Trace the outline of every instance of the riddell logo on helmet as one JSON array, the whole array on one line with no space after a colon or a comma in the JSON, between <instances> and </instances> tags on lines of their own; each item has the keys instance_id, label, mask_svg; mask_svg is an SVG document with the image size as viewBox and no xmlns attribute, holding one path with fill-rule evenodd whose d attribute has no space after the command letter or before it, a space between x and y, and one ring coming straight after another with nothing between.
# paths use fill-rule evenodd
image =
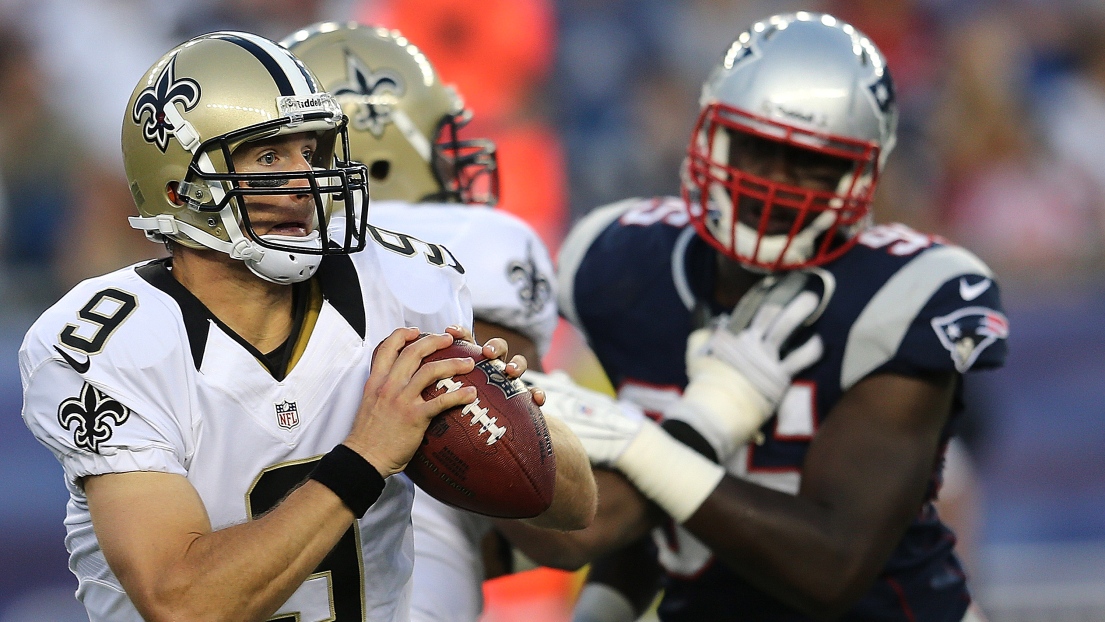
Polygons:
<instances>
[{"instance_id":1,"label":"riddell logo on helmet","mask_svg":"<svg viewBox=\"0 0 1105 622\"><path fill-rule=\"evenodd\" d=\"M320 97L310 97L300 101L298 101L290 97L285 99L281 103L286 109L299 109L320 108L323 104L323 99Z\"/></svg>"},{"instance_id":2,"label":"riddell logo on helmet","mask_svg":"<svg viewBox=\"0 0 1105 622\"><path fill-rule=\"evenodd\" d=\"M765 102L764 107L769 118L776 118L780 117L801 122L812 125L821 126L827 126L827 117L823 114L817 114L813 112L806 112L786 107L780 104L773 102Z\"/></svg>"},{"instance_id":3,"label":"riddell logo on helmet","mask_svg":"<svg viewBox=\"0 0 1105 622\"><path fill-rule=\"evenodd\" d=\"M284 96L277 98L277 104L280 111L281 115L286 116L293 113L300 113L321 111L322 112L335 112L341 110L330 95L325 93L302 96Z\"/></svg>"}]
</instances>

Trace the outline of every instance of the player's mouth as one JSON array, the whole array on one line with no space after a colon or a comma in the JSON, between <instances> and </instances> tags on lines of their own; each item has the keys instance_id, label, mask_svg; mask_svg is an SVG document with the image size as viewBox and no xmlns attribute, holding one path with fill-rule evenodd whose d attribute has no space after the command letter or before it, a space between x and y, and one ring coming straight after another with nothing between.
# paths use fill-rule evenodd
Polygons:
<instances>
[{"instance_id":1,"label":"player's mouth","mask_svg":"<svg viewBox=\"0 0 1105 622\"><path fill-rule=\"evenodd\" d=\"M304 210L288 210L273 210L267 213L251 214L250 224L255 234L260 235L274 235L294 237L303 237L309 235L314 229L314 218Z\"/></svg>"},{"instance_id":2,"label":"player's mouth","mask_svg":"<svg viewBox=\"0 0 1105 622\"><path fill-rule=\"evenodd\" d=\"M770 207L768 214L764 235L778 235L790 233L799 212L795 209L775 204ZM761 223L765 208L765 201L744 195L740 197L738 205L738 217L741 223L758 231L763 223ZM806 215L808 220L811 215Z\"/></svg>"},{"instance_id":3,"label":"player's mouth","mask_svg":"<svg viewBox=\"0 0 1105 622\"><path fill-rule=\"evenodd\" d=\"M268 228L265 234L270 235L277 235L295 237L302 237L308 235L310 230L306 221L293 220L291 221L279 222L274 224Z\"/></svg>"}]
</instances>

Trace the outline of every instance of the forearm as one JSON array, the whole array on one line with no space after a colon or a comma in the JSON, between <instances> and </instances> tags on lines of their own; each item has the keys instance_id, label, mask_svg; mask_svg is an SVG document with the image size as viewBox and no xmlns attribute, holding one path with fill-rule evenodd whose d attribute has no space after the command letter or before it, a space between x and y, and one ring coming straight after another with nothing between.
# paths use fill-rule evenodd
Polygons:
<instances>
[{"instance_id":1,"label":"forearm","mask_svg":"<svg viewBox=\"0 0 1105 622\"><path fill-rule=\"evenodd\" d=\"M515 546L538 564L568 570L577 570L597 557L621 548L647 534L650 529L663 519L662 512L646 500L620 473L600 469L593 471L598 490L598 507L594 521L584 529L568 532L534 527L521 521L497 520L495 525Z\"/></svg>"},{"instance_id":2,"label":"forearm","mask_svg":"<svg viewBox=\"0 0 1105 622\"><path fill-rule=\"evenodd\" d=\"M824 445L809 450L801 491L793 496L728 476L684 525L714 551L715 555L751 583L776 598L815 617L841 615L869 589L922 505L933 458L931 447L896 444L885 430L872 433L878 442L893 448L880 458L850 458L830 462L825 460ZM854 451L870 456L876 452L874 437L871 445L853 441ZM843 445L828 425L821 430L832 447Z\"/></svg>"},{"instance_id":3,"label":"forearm","mask_svg":"<svg viewBox=\"0 0 1105 622\"><path fill-rule=\"evenodd\" d=\"M879 567L863 563L869 555L863 544L872 540L848 533L834 517L832 509L807 499L772 490L731 477L726 477L714 492L683 525L710 548L716 557L752 584L791 606L818 617L845 609L868 587Z\"/></svg>"},{"instance_id":4,"label":"forearm","mask_svg":"<svg viewBox=\"0 0 1105 622\"><path fill-rule=\"evenodd\" d=\"M587 456L575 435L559 420L549 417L546 421L550 434L556 458L557 469L556 480L552 504L543 514L527 521L533 526L566 531L582 529L590 525L595 516L597 504L597 494L595 481Z\"/></svg>"},{"instance_id":5,"label":"forearm","mask_svg":"<svg viewBox=\"0 0 1105 622\"><path fill-rule=\"evenodd\" d=\"M268 514L257 520L214 532L197 539L189 549L176 585L180 603L225 602L219 609L230 613L224 618L236 620L266 620L298 589L353 523L353 514L327 487L309 480Z\"/></svg>"},{"instance_id":6,"label":"forearm","mask_svg":"<svg viewBox=\"0 0 1105 622\"><path fill-rule=\"evenodd\" d=\"M128 491L101 488L90 496L94 522L107 559L134 604L147 620L264 620L270 617L313 571L353 522L353 514L332 491L317 482L307 481L270 512L255 520L212 532L201 505L186 504L187 508L198 507L198 513L180 517L181 506L163 509L138 498L127 499ZM184 537L169 540L129 529L115 529L111 521L96 521L97 511L105 503L121 503L133 505L147 520L178 524ZM176 492L185 495L196 494L185 482ZM127 476L148 474L121 474Z\"/></svg>"}]
</instances>

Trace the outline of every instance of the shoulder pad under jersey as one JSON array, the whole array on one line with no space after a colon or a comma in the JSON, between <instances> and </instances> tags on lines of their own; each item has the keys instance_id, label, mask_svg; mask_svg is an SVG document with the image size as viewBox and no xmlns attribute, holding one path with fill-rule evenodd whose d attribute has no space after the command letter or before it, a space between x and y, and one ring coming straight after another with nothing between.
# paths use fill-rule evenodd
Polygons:
<instances>
[{"instance_id":1,"label":"shoulder pad under jersey","mask_svg":"<svg viewBox=\"0 0 1105 622\"><path fill-rule=\"evenodd\" d=\"M845 389L875 370L906 372L933 371L967 371L974 368L998 367L1003 363L1007 349L1008 323L1001 305L999 288L990 269L979 259L967 250L918 233L901 225L879 225L861 233L859 243L847 256L858 256L870 263L882 256L888 261L897 261L896 268L865 304L850 328L842 362L841 386ZM849 278L832 266L838 280ZM847 257L837 264L847 266ZM929 243L918 243L926 237Z\"/></svg>"},{"instance_id":2,"label":"shoulder pad under jersey","mask_svg":"<svg viewBox=\"0 0 1105 622\"><path fill-rule=\"evenodd\" d=\"M392 301L402 307L408 325L424 327L436 326L442 321L471 327L471 306L469 293L465 280L466 268L447 246L424 240L407 232L391 230L369 224L369 241L364 251L350 255L357 272L367 308Z\"/></svg>"},{"instance_id":3,"label":"shoulder pad under jersey","mask_svg":"<svg viewBox=\"0 0 1105 622\"><path fill-rule=\"evenodd\" d=\"M625 279L640 279L642 285L657 278L674 283L680 297L689 308L694 306L693 295L685 282L682 264L686 245L693 237L684 202L675 197L628 199L594 209L573 227L561 247L558 259L558 303L561 315L582 329L581 304L609 300L609 296L596 296L579 291L580 286L585 283L633 288Z\"/></svg>"},{"instance_id":4,"label":"shoulder pad under jersey","mask_svg":"<svg viewBox=\"0 0 1105 622\"><path fill-rule=\"evenodd\" d=\"M23 416L28 427L61 461L70 483L85 475L122 470L151 470L181 473L190 450L190 379L194 372L179 309L173 300L141 279L132 267L80 283L41 316L26 334L18 356L24 389Z\"/></svg>"},{"instance_id":5,"label":"shoulder pad under jersey","mask_svg":"<svg viewBox=\"0 0 1105 622\"><path fill-rule=\"evenodd\" d=\"M557 322L554 270L546 247L533 229L522 220L506 212L486 207L456 204L418 204L391 201L373 204L369 220L377 227L401 231L445 246L464 267L467 284L471 292L474 318L500 325L529 337L542 355L548 350Z\"/></svg>"}]
</instances>

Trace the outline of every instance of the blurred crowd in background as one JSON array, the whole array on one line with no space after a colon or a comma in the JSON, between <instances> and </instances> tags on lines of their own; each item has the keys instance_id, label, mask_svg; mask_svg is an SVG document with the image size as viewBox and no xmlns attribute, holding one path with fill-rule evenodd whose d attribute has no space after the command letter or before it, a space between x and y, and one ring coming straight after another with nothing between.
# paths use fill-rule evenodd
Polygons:
<instances>
[{"instance_id":1,"label":"blurred crowd in background","mask_svg":"<svg viewBox=\"0 0 1105 622\"><path fill-rule=\"evenodd\" d=\"M195 34L222 29L248 30L279 40L296 29L322 19L349 19L397 28L425 52L445 79L458 85L475 117L468 134L491 137L499 144L503 208L530 221L555 253L567 228L592 208L630 196L675 194L702 81L734 36L755 19L786 10L824 10L850 22L869 35L888 57L902 111L897 143L876 198L876 220L902 222L971 248L996 271L1012 324L1010 365L966 386L971 423L962 431L975 477L969 493L977 520L964 524L977 595L994 620L1105 620L1105 376L1105 53L1105 3L1095 0L482 0L0 0L0 622L77 619L63 544L64 490L59 466L22 426L16 352L23 333L37 315L76 282L160 253L125 221L135 211L121 166L119 128L127 98L144 69L171 47ZM566 328L551 363L586 370L577 342ZM510 618L491 607L487 620Z\"/></svg>"}]
</instances>

